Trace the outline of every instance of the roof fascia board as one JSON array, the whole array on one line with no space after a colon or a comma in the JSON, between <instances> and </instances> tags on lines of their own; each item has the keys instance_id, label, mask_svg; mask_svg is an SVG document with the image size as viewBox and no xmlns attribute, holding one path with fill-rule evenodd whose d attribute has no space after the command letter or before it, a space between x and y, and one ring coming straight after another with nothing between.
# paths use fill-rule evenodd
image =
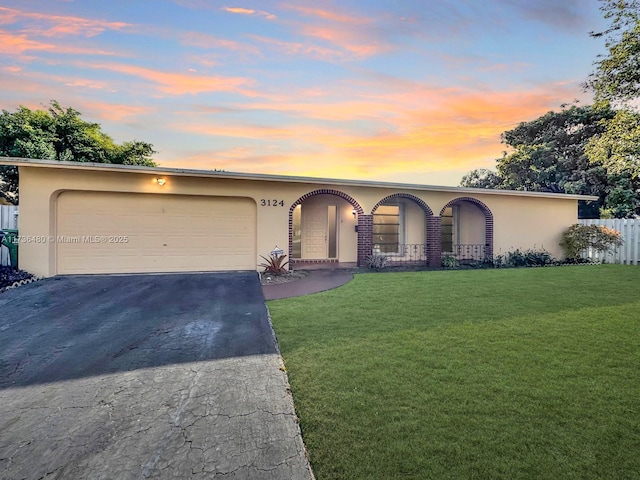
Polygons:
<instances>
[{"instance_id":1,"label":"roof fascia board","mask_svg":"<svg viewBox=\"0 0 640 480\"><path fill-rule=\"evenodd\" d=\"M264 181L328 185L336 185L362 187L387 188L468 194L501 195L552 198L590 201L599 200L597 196L509 190L499 190L443 186L371 181L293 176L266 174L258 174L220 171L159 167L149 167L130 165L120 165L85 162L74 162L50 160L41 160L12 157L1 157L0 165L6 165L22 167L50 168L144 174L153 175L163 174L167 175L209 178L222 178L238 180Z\"/></svg>"}]
</instances>

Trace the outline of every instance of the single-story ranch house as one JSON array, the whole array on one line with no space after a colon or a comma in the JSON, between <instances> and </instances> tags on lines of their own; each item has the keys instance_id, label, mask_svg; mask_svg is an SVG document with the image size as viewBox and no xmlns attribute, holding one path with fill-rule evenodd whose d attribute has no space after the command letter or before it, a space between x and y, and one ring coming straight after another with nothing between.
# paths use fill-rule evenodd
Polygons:
<instances>
[{"instance_id":1,"label":"single-story ranch house","mask_svg":"<svg viewBox=\"0 0 640 480\"><path fill-rule=\"evenodd\" d=\"M563 256L559 244L562 232L577 221L577 201L598 199L588 196L417 185L367 181L326 179L179 169L5 158L0 164L20 167L19 267L42 277L65 274L121 273L254 270L276 246L288 254L295 269L296 262L366 264L368 255L381 252L394 261L440 266L445 255L464 261L478 260L517 249L544 248L556 256Z\"/></svg>"}]
</instances>

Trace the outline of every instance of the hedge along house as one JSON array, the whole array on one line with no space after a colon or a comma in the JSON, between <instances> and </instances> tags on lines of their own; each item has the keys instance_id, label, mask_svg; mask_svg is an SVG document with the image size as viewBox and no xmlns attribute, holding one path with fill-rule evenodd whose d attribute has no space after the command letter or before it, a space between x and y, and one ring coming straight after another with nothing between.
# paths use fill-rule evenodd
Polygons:
<instances>
[{"instance_id":1,"label":"hedge along house","mask_svg":"<svg viewBox=\"0 0 640 480\"><path fill-rule=\"evenodd\" d=\"M461 261L483 260L501 252L538 247L561 257L559 243L562 231L577 221L577 202L597 197L516 191L490 190L223 172L6 158L0 164L20 167L20 267L37 275L207 271L254 270L277 245L290 256L293 265L310 262L366 265L368 256L376 252L387 255L391 261L440 267L443 256L451 255Z\"/></svg>"}]
</instances>

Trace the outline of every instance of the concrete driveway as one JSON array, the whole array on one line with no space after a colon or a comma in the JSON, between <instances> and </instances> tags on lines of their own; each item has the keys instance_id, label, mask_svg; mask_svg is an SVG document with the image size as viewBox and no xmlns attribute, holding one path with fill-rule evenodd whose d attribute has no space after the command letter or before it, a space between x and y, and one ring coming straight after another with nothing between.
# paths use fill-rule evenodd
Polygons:
<instances>
[{"instance_id":1,"label":"concrete driveway","mask_svg":"<svg viewBox=\"0 0 640 480\"><path fill-rule=\"evenodd\" d=\"M120 276L72 276L49 279L0 294L0 479L125 479L164 478L307 479L311 477L279 353L273 338L257 275L252 272L235 273Z\"/></svg>"}]
</instances>

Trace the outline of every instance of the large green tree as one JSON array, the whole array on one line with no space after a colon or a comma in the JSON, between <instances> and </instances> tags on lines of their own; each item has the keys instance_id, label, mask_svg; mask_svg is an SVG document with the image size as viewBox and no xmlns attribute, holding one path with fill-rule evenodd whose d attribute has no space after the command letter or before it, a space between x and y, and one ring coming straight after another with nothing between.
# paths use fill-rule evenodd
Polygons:
<instances>
[{"instance_id":1,"label":"large green tree","mask_svg":"<svg viewBox=\"0 0 640 480\"><path fill-rule=\"evenodd\" d=\"M640 97L640 2L636 0L601 0L601 8L606 19L610 20L610 25L608 29L602 32L592 32L591 36L596 38L604 37L607 53L599 57L595 64L595 70L588 78L586 86L594 91L596 101L604 101L625 103Z\"/></svg>"},{"instance_id":2,"label":"large green tree","mask_svg":"<svg viewBox=\"0 0 640 480\"><path fill-rule=\"evenodd\" d=\"M619 185L619 178L608 171L603 161L591 161L586 150L590 140L605 132L608 122L616 116L616 112L607 106L599 107L570 105L557 112L552 111L532 121L520 123L517 127L502 134L502 141L510 149L497 161L497 172L488 171L483 169L472 171L461 180L461 187L491 188L594 195L600 197L598 202L581 202L579 214L584 218L597 216L600 208L608 208L607 199L612 189Z\"/></svg>"},{"instance_id":3,"label":"large green tree","mask_svg":"<svg viewBox=\"0 0 640 480\"><path fill-rule=\"evenodd\" d=\"M103 132L99 124L86 121L81 118L81 113L72 108L64 108L56 101L52 101L47 110L34 110L21 106L14 112L3 110L0 116L0 156L69 161L155 166L155 162L151 158L155 152L150 142L132 141L118 144L109 136ZM17 167L0 167L0 196L13 203L18 203L18 172Z\"/></svg>"},{"instance_id":4,"label":"large green tree","mask_svg":"<svg viewBox=\"0 0 640 480\"><path fill-rule=\"evenodd\" d=\"M605 203L605 209L610 216L619 217L633 216L640 212L640 115L627 109L616 111L615 117L606 122L606 127L605 131L591 138L587 143L585 151L592 164L603 165L608 173L611 185Z\"/></svg>"}]
</instances>

